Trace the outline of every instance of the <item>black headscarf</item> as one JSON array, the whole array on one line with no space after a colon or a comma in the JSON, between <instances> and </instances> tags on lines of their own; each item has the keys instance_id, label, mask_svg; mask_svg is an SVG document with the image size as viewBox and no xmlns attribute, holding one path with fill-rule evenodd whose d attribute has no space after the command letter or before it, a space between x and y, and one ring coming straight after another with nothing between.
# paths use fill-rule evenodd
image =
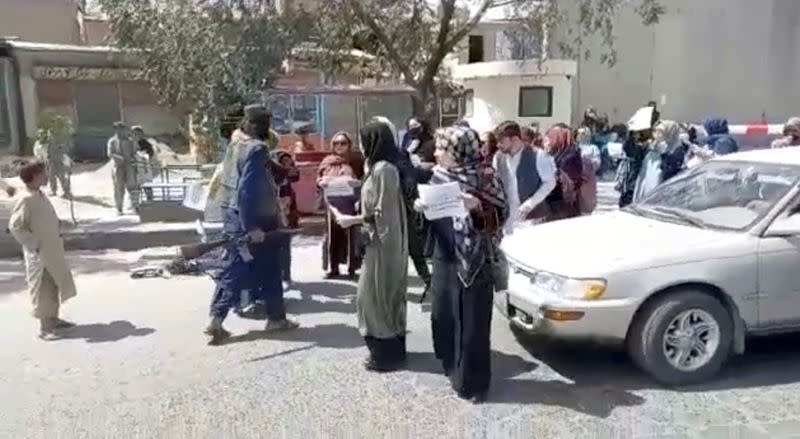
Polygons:
<instances>
[{"instance_id":1,"label":"black headscarf","mask_svg":"<svg viewBox=\"0 0 800 439\"><path fill-rule=\"evenodd\" d=\"M394 138L390 129L387 125L377 122L371 122L362 128L360 132L361 142L365 158L367 160L370 171L379 161L386 161L396 165L397 159L397 149Z\"/></svg>"}]
</instances>

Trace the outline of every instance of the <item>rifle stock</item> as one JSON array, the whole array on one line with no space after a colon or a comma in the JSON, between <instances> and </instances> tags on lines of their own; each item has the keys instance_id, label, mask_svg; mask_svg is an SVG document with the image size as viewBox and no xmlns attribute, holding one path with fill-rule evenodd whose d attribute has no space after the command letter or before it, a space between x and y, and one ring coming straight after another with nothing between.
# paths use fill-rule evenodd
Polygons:
<instances>
[{"instance_id":1,"label":"rifle stock","mask_svg":"<svg viewBox=\"0 0 800 439\"><path fill-rule=\"evenodd\" d=\"M235 237L221 238L210 242L184 245L178 247L178 254L183 260L196 259L204 255L217 248L232 242L237 242L243 245L249 241L246 235L241 237ZM267 232L266 231L265 242L282 236L298 234L300 229L279 229Z\"/></svg>"}]
</instances>

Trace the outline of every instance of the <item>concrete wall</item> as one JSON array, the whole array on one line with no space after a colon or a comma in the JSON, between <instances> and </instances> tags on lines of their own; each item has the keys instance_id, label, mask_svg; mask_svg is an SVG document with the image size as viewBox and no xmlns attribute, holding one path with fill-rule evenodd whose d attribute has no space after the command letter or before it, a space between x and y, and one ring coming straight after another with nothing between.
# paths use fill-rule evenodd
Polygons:
<instances>
[{"instance_id":1,"label":"concrete wall","mask_svg":"<svg viewBox=\"0 0 800 439\"><path fill-rule=\"evenodd\" d=\"M800 91L797 80L800 69L800 0L671 0L665 4L669 10L658 25L648 28L641 25L641 19L630 10L618 18L616 46L619 58L617 65L610 69L599 64L597 56L579 63L578 79L575 83L573 116L577 121L586 106L593 105L616 121L626 121L635 110L651 99L658 101L663 117L687 121L699 121L711 115L725 116L733 123L746 123L765 119L770 122L781 122L799 113ZM565 36L555 29L552 37L554 43ZM597 40L586 46L597 52Z\"/></svg>"},{"instance_id":2,"label":"concrete wall","mask_svg":"<svg viewBox=\"0 0 800 439\"><path fill-rule=\"evenodd\" d=\"M544 128L559 122L569 122L571 117L572 95L572 79L575 74L575 63L571 61L547 61L540 66L538 61L499 61L459 65L453 68L454 77L467 89L473 91L473 114L470 118L479 130L485 130L505 120L517 120L525 124L536 122ZM519 117L519 105L520 87L534 86L553 87L552 117Z\"/></svg>"},{"instance_id":3,"label":"concrete wall","mask_svg":"<svg viewBox=\"0 0 800 439\"><path fill-rule=\"evenodd\" d=\"M0 36L15 36L22 40L28 41L67 44L80 44L80 33L77 18L78 9L76 1L72 0L0 0Z\"/></svg>"}]
</instances>

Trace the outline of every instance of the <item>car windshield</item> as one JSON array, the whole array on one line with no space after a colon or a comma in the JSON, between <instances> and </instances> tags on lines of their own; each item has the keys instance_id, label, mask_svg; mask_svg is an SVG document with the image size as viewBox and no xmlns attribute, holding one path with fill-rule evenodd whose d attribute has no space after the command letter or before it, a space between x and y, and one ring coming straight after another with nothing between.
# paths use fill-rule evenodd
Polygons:
<instances>
[{"instance_id":1,"label":"car windshield","mask_svg":"<svg viewBox=\"0 0 800 439\"><path fill-rule=\"evenodd\" d=\"M800 177L800 167L786 165L714 160L677 177L660 186L641 202L631 206L630 211L639 214L673 221L697 227L741 231L748 229L765 216L778 201L782 199L797 182Z\"/></svg>"}]
</instances>

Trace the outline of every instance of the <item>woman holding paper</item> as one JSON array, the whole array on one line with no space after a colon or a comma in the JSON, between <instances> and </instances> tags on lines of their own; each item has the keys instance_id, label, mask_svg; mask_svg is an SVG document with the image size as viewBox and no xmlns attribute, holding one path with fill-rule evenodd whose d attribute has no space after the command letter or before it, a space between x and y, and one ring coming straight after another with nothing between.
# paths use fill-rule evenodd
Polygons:
<instances>
[{"instance_id":1,"label":"woman holding paper","mask_svg":"<svg viewBox=\"0 0 800 439\"><path fill-rule=\"evenodd\" d=\"M361 257L358 244L359 228L355 227L347 229L340 227L336 222L329 208L326 213L326 232L323 244L323 269L327 271L326 278L336 278L340 276L340 264L347 264L349 277L354 278L361 262ZM323 193L332 179L349 179L353 186L358 186L363 175L363 164L355 156L352 151L352 142L350 136L344 132L338 132L333 137L331 143L331 154L326 157L319 166L317 183ZM355 190L352 196L323 196L326 205L333 206L342 213L349 215L356 215L356 204L358 200L358 194Z\"/></svg>"},{"instance_id":2,"label":"woman holding paper","mask_svg":"<svg viewBox=\"0 0 800 439\"><path fill-rule=\"evenodd\" d=\"M431 232L434 245L432 289L433 293L432 326L434 350L455 390L461 398L479 402L485 399L490 383L490 335L494 285L493 272L495 241L508 214L508 208L500 181L492 174L481 172L480 142L477 133L465 127L452 127L436 132L436 157L438 162L431 184L459 183L469 215L463 218L445 218L432 221ZM416 202L415 209L425 212L426 206L421 202Z\"/></svg>"},{"instance_id":3,"label":"woman holding paper","mask_svg":"<svg viewBox=\"0 0 800 439\"><path fill-rule=\"evenodd\" d=\"M367 239L363 263L357 291L357 312L360 332L364 338L370 353L365 365L368 370L382 372L395 370L405 361L406 301L408 264L407 225L399 171L396 165L398 150L390 128L382 123L374 122L365 126L361 132L361 143L368 167L361 193L361 215L347 215L330 206L339 224L343 229L363 224Z\"/></svg>"}]
</instances>

